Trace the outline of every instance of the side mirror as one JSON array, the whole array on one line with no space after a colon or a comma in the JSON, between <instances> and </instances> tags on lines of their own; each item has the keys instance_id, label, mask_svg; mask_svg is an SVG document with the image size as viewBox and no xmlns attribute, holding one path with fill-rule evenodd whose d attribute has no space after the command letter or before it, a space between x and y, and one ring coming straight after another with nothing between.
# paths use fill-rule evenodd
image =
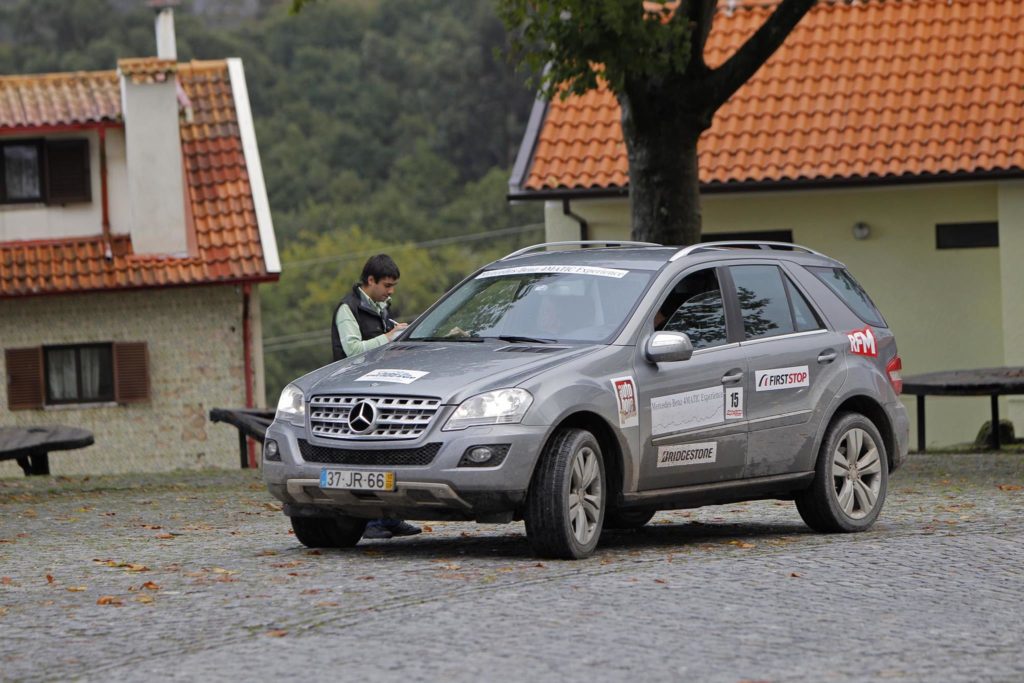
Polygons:
<instances>
[{"instance_id":1,"label":"side mirror","mask_svg":"<svg viewBox=\"0 0 1024 683\"><path fill-rule=\"evenodd\" d=\"M657 332L647 340L645 351L647 359L653 363L683 361L687 360L692 356L693 348L691 341L685 333L677 332Z\"/></svg>"}]
</instances>

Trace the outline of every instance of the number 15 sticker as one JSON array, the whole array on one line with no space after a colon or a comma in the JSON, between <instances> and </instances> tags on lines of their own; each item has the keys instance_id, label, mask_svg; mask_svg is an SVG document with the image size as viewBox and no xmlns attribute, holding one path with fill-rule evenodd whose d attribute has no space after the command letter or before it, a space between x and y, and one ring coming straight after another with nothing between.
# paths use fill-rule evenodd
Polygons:
<instances>
[{"instance_id":1,"label":"number 15 sticker","mask_svg":"<svg viewBox=\"0 0 1024 683\"><path fill-rule=\"evenodd\" d=\"M743 388L727 388L725 395L725 419L728 420L744 418Z\"/></svg>"}]
</instances>

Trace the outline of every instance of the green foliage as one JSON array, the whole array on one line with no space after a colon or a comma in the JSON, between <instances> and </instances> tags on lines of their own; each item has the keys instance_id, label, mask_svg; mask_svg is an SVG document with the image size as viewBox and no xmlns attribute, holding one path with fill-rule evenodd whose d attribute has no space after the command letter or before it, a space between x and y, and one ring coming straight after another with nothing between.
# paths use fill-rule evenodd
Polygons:
<instances>
[{"instance_id":1,"label":"green foliage","mask_svg":"<svg viewBox=\"0 0 1024 683\"><path fill-rule=\"evenodd\" d=\"M598 78L604 79L615 94L624 91L627 78L664 80L684 74L690 62L690 44L693 28L683 12L672 14L669 5L678 4L667 0L654 0L648 4L661 6L653 9L645 9L643 0L498 0L498 12L506 25L516 29L511 44L513 57L525 62L535 74L547 67L540 79L540 88L549 97L561 90L563 97L573 94L582 94L598 85Z\"/></svg>"}]
</instances>

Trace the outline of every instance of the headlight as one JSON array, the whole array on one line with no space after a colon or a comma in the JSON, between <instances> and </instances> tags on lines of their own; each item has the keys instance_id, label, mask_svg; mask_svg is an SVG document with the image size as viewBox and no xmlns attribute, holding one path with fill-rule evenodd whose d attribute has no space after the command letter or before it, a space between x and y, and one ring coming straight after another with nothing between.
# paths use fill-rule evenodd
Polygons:
<instances>
[{"instance_id":1,"label":"headlight","mask_svg":"<svg viewBox=\"0 0 1024 683\"><path fill-rule=\"evenodd\" d=\"M304 425L304 397L302 391L295 385L289 384L282 392L278 404L276 417L280 420L289 422L298 425Z\"/></svg>"},{"instance_id":2,"label":"headlight","mask_svg":"<svg viewBox=\"0 0 1024 683\"><path fill-rule=\"evenodd\" d=\"M459 406L449 419L443 429L447 431L464 429L469 426L520 423L532 402L532 395L524 389L502 389L477 395L466 400Z\"/></svg>"}]
</instances>

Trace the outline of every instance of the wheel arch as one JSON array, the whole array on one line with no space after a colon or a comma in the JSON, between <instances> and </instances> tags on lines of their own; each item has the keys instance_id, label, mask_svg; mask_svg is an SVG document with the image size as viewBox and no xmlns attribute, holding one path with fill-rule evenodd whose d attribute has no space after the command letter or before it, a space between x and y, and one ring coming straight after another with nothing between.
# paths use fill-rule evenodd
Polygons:
<instances>
[{"instance_id":1,"label":"wheel arch","mask_svg":"<svg viewBox=\"0 0 1024 683\"><path fill-rule=\"evenodd\" d=\"M817 441L816 453L820 450L822 441L828 428L839 413L852 412L862 414L873 423L881 435L886 451L888 468L890 472L894 470L895 456L897 445L893 426L884 408L874 398L861 394L857 394L845 398L832 412L828 419L823 425Z\"/></svg>"},{"instance_id":2,"label":"wheel arch","mask_svg":"<svg viewBox=\"0 0 1024 683\"><path fill-rule=\"evenodd\" d=\"M609 489L609 494L606 498L609 505L618 505L623 491L624 474L623 451L615 430L608 422L597 413L583 410L575 412L564 417L552 430L545 444L545 450L560 428L575 428L587 430L592 433L600 445L605 468L605 475L606 483Z\"/></svg>"}]
</instances>

